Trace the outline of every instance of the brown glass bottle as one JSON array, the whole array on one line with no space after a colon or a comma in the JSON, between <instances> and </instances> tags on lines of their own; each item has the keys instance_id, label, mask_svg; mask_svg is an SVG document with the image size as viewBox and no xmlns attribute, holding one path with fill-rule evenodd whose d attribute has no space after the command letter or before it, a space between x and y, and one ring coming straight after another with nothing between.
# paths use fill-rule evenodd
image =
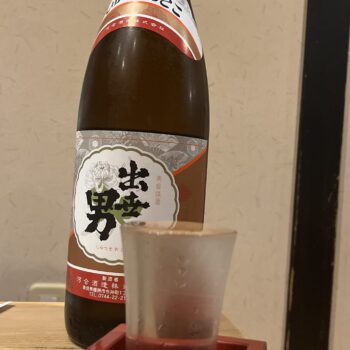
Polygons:
<instances>
[{"instance_id":1,"label":"brown glass bottle","mask_svg":"<svg viewBox=\"0 0 350 350\"><path fill-rule=\"evenodd\" d=\"M197 60L190 58L166 38L150 30L134 26L130 26L113 31L101 40L91 53L84 81L79 112L78 131L114 130L185 136L205 140L209 138L209 109L207 75L204 58ZM74 294L67 291L65 309L66 327L69 335L74 342L82 346L88 346L119 324L125 322L124 304L117 304L88 299ZM177 220L202 222L204 217L204 209L207 154L198 163L199 173L189 186L181 186L181 181L188 181L186 177L192 176L190 172L181 174L184 178L178 182L180 207ZM90 259L77 248L77 243L70 242L70 257L77 260L83 265ZM118 267L115 271L122 272L122 267ZM75 242L73 234L70 239Z\"/></svg>"}]
</instances>

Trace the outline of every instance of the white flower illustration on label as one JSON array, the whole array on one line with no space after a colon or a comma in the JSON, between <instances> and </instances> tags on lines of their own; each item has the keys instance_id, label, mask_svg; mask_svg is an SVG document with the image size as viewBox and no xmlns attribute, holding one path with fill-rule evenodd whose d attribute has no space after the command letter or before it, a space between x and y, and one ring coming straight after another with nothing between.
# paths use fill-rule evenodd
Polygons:
<instances>
[{"instance_id":1,"label":"white flower illustration on label","mask_svg":"<svg viewBox=\"0 0 350 350\"><path fill-rule=\"evenodd\" d=\"M178 190L173 175L165 164L154 156L135 147L118 146L105 146L91 152L84 159L78 171L75 186L73 209L73 215L74 229L78 244L87 256L98 262L114 265L123 264L123 259L121 244L120 225L126 222L137 221L155 221L172 222L176 221L179 209Z\"/></svg>"},{"instance_id":2,"label":"white flower illustration on label","mask_svg":"<svg viewBox=\"0 0 350 350\"><path fill-rule=\"evenodd\" d=\"M99 161L87 174L86 179L86 184L88 188L97 190L95 192L101 193L105 189L109 190L110 189L117 185L118 179L118 169L112 165L107 162L103 162Z\"/></svg>"}]
</instances>

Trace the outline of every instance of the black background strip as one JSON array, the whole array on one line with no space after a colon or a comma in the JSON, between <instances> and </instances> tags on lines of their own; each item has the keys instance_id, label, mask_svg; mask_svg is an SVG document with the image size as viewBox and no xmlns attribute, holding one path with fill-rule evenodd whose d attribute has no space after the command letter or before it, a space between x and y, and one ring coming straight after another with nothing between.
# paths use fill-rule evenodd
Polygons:
<instances>
[{"instance_id":1,"label":"black background strip","mask_svg":"<svg viewBox=\"0 0 350 350\"><path fill-rule=\"evenodd\" d=\"M292 350L328 350L329 338L332 292L338 197L338 189L343 128L349 40L350 10L350 0L308 0L304 67L301 104L294 213L289 289L289 305L288 310L285 349Z\"/></svg>"}]
</instances>

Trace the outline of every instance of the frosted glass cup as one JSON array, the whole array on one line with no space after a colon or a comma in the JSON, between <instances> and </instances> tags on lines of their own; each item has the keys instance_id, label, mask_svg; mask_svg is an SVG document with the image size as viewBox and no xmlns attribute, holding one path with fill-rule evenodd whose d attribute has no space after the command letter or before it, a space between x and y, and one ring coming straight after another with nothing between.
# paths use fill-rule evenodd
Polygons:
<instances>
[{"instance_id":1,"label":"frosted glass cup","mask_svg":"<svg viewBox=\"0 0 350 350\"><path fill-rule=\"evenodd\" d=\"M122 226L122 234L125 266L126 284L126 292L127 350L169 349L174 350L216 350L216 343L226 281L236 236L232 230L219 229L198 224L190 223L179 223L173 228L167 228L165 224L131 224Z\"/></svg>"}]
</instances>

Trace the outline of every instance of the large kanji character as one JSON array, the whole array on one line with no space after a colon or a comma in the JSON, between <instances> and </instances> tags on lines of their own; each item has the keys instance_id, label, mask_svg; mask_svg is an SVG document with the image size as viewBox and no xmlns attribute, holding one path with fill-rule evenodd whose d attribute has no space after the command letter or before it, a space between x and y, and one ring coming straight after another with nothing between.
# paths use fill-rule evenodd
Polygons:
<instances>
[{"instance_id":1,"label":"large kanji character","mask_svg":"<svg viewBox=\"0 0 350 350\"><path fill-rule=\"evenodd\" d=\"M85 231L90 233L97 231L100 235L100 241L106 241L109 237L110 231L116 227L116 220L113 214L107 212L110 210L113 210L113 206L116 200L120 198L120 196L116 190L112 189L101 193L92 193L92 191L86 191L87 201L90 208L94 213L88 213L87 215L88 219L92 221L88 226ZM99 222L104 219L106 220L104 229L100 231L98 228Z\"/></svg>"},{"instance_id":2,"label":"large kanji character","mask_svg":"<svg viewBox=\"0 0 350 350\"><path fill-rule=\"evenodd\" d=\"M138 170L138 167L136 162L132 160L131 162L130 160L130 170L129 174L126 168L120 168L119 171L119 177L122 179L126 179L125 181L121 182L120 182L119 186L121 190L126 191L124 190L135 189L140 189L144 192L148 190L148 186L146 182L142 180L142 181L137 182L136 180L141 178L143 179L150 176L148 169L142 168Z\"/></svg>"},{"instance_id":3,"label":"large kanji character","mask_svg":"<svg viewBox=\"0 0 350 350\"><path fill-rule=\"evenodd\" d=\"M139 200L137 200L138 196L133 192L131 192L129 196L124 197L124 200L120 203L115 205L115 209L118 210L122 210L125 212L121 215L124 217L133 217L137 218L141 215L140 213L141 209L146 209L150 207L150 204L147 202L143 203Z\"/></svg>"}]
</instances>

